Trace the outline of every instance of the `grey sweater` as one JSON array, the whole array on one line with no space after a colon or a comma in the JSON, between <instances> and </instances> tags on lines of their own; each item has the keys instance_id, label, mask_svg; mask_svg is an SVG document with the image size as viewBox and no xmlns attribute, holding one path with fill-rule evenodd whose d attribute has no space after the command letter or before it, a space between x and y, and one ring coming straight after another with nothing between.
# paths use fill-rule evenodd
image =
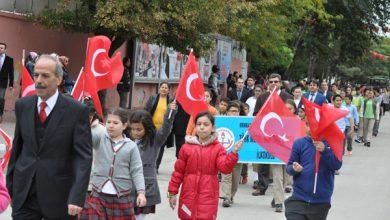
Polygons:
<instances>
[{"instance_id":1,"label":"grey sweater","mask_svg":"<svg viewBox=\"0 0 390 220\"><path fill-rule=\"evenodd\" d=\"M137 192L145 191L145 185L141 158L136 144L128 138L123 139L123 144L115 153L113 149L112 141L107 132L102 125L98 125L92 128L93 156L93 164L90 184L92 189L96 190L97 192L101 192L105 183L111 180L117 192L118 197L129 194L133 188L133 184Z\"/></svg>"}]
</instances>

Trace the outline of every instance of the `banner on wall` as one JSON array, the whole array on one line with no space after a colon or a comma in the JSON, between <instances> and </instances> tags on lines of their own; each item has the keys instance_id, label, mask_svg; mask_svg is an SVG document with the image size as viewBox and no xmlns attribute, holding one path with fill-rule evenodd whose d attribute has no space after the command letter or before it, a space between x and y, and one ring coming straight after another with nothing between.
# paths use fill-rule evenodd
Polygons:
<instances>
[{"instance_id":1,"label":"banner on wall","mask_svg":"<svg viewBox=\"0 0 390 220\"><path fill-rule=\"evenodd\" d=\"M227 77L230 72L231 68L232 60L232 43L229 41L218 39L217 44L216 58L217 64L220 69L220 80L226 80Z\"/></svg>"},{"instance_id":2,"label":"banner on wall","mask_svg":"<svg viewBox=\"0 0 390 220\"><path fill-rule=\"evenodd\" d=\"M255 117L245 116L216 116L215 119L215 124L219 142L225 147L228 152L232 151L234 144L244 136L247 130ZM239 163L248 163L271 164L284 164L283 162L269 153L252 139L250 135L247 135L244 141L244 144L242 148L239 152Z\"/></svg>"}]
</instances>

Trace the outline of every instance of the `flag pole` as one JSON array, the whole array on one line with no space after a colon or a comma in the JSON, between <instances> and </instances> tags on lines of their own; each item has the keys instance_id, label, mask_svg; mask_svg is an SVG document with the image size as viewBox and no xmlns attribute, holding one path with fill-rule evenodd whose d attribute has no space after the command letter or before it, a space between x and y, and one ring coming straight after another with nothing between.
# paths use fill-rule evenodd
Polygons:
<instances>
[{"instance_id":1,"label":"flag pole","mask_svg":"<svg viewBox=\"0 0 390 220\"><path fill-rule=\"evenodd\" d=\"M76 80L75 85L77 85L79 80L80 80L81 73L83 72L84 67L81 67L81 69ZM74 86L71 92L72 97L74 93L74 91L76 87ZM77 99L79 98L78 96Z\"/></svg>"},{"instance_id":2,"label":"flag pole","mask_svg":"<svg viewBox=\"0 0 390 220\"><path fill-rule=\"evenodd\" d=\"M171 108L169 114L168 119L170 119L173 111ZM176 97L173 102L174 103L176 103Z\"/></svg>"},{"instance_id":3,"label":"flag pole","mask_svg":"<svg viewBox=\"0 0 390 220\"><path fill-rule=\"evenodd\" d=\"M247 129L243 136L240 140L243 140L241 141L245 140L245 139L248 135L248 131L250 130Z\"/></svg>"}]
</instances>

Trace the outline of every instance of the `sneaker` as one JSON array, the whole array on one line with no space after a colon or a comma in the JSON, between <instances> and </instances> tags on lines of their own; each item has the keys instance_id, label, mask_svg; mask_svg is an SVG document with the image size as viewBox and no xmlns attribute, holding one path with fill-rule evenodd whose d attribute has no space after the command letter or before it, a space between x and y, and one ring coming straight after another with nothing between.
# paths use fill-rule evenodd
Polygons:
<instances>
[{"instance_id":1,"label":"sneaker","mask_svg":"<svg viewBox=\"0 0 390 220\"><path fill-rule=\"evenodd\" d=\"M335 173L335 175L339 175L340 174L338 170L336 170Z\"/></svg>"},{"instance_id":2,"label":"sneaker","mask_svg":"<svg viewBox=\"0 0 390 220\"><path fill-rule=\"evenodd\" d=\"M281 204L275 204L275 212L279 212L279 213L283 211L283 205Z\"/></svg>"},{"instance_id":3,"label":"sneaker","mask_svg":"<svg viewBox=\"0 0 390 220\"><path fill-rule=\"evenodd\" d=\"M274 198L271 202L271 207L274 208L276 207Z\"/></svg>"},{"instance_id":4,"label":"sneaker","mask_svg":"<svg viewBox=\"0 0 390 220\"><path fill-rule=\"evenodd\" d=\"M362 141L361 137L359 137L355 139L355 142L360 143L362 143Z\"/></svg>"},{"instance_id":5,"label":"sneaker","mask_svg":"<svg viewBox=\"0 0 390 220\"><path fill-rule=\"evenodd\" d=\"M348 156L352 156L352 151L348 151Z\"/></svg>"},{"instance_id":6,"label":"sneaker","mask_svg":"<svg viewBox=\"0 0 390 220\"><path fill-rule=\"evenodd\" d=\"M265 195L265 191L264 190L260 190L258 189L252 193L252 196L258 196Z\"/></svg>"},{"instance_id":7,"label":"sneaker","mask_svg":"<svg viewBox=\"0 0 390 220\"><path fill-rule=\"evenodd\" d=\"M368 147L370 147L370 142L367 142L366 145Z\"/></svg>"},{"instance_id":8,"label":"sneaker","mask_svg":"<svg viewBox=\"0 0 390 220\"><path fill-rule=\"evenodd\" d=\"M285 193L291 193L292 189L290 187L286 187L285 189Z\"/></svg>"},{"instance_id":9,"label":"sneaker","mask_svg":"<svg viewBox=\"0 0 390 220\"><path fill-rule=\"evenodd\" d=\"M245 177L242 177L241 184L247 184L248 180L247 176L243 176Z\"/></svg>"},{"instance_id":10,"label":"sneaker","mask_svg":"<svg viewBox=\"0 0 390 220\"><path fill-rule=\"evenodd\" d=\"M231 201L230 200L225 198L224 200L223 198L223 201L222 206L225 207L230 207L231 205Z\"/></svg>"}]
</instances>

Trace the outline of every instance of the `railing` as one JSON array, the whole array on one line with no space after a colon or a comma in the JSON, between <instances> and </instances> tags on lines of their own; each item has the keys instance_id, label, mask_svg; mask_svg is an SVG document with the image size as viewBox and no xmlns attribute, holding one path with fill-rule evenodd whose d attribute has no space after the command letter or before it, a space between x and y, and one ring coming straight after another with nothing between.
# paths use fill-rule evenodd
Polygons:
<instances>
[{"instance_id":1,"label":"railing","mask_svg":"<svg viewBox=\"0 0 390 220\"><path fill-rule=\"evenodd\" d=\"M59 0L0 0L0 11L12 13L17 14L26 14L37 13L39 12L46 7L52 8L56 7L57 4Z\"/></svg>"}]
</instances>

